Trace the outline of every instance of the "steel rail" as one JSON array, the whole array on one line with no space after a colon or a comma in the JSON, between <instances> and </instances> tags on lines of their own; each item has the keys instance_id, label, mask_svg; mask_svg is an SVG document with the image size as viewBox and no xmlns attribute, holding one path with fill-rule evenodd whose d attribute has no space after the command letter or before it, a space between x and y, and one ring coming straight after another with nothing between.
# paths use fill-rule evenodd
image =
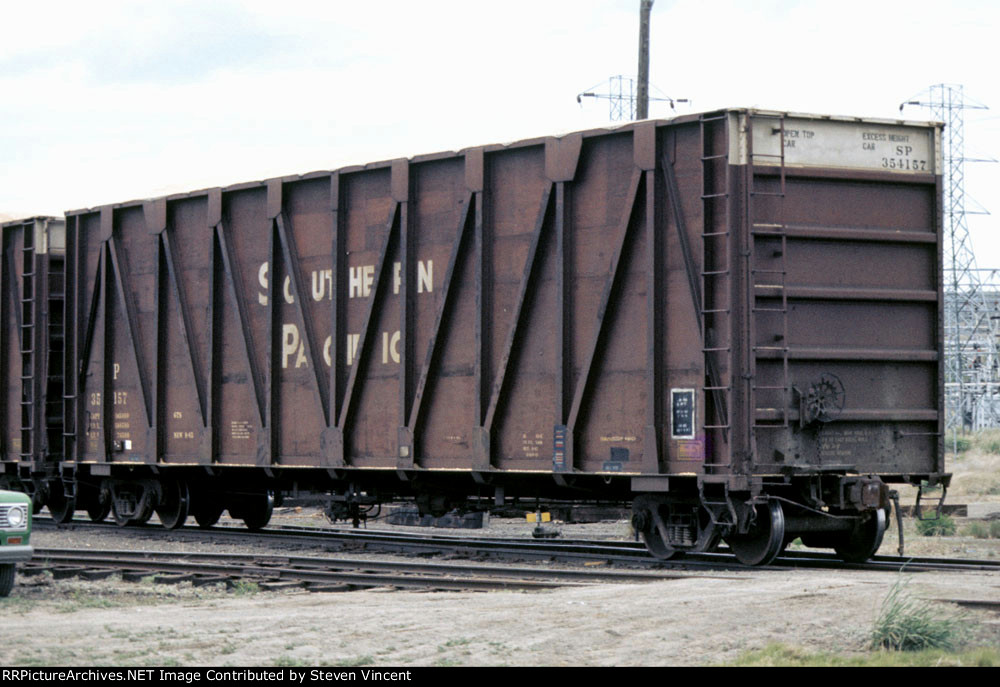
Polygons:
<instances>
[{"instance_id":1,"label":"steel rail","mask_svg":"<svg viewBox=\"0 0 1000 687\"><path fill-rule=\"evenodd\" d=\"M240 527L223 526L206 529L190 526L174 530L166 530L154 525L122 530L112 524L75 521L69 527L112 529L116 531L140 531L147 534L157 531L167 535L178 534L185 537L240 536L288 541L324 541L388 551L429 553L458 550L471 555L487 555L503 557L552 559L568 561L591 561L600 560L615 564L665 567L685 569L747 569L734 561L726 546L712 553L687 554L668 560L654 559L641 543L626 541L584 540L533 540L529 539L465 537L455 535L403 533L372 530L343 531L295 526L279 526L252 533ZM772 567L804 567L904 571L952 570L975 571L1000 571L1000 560L943 558L920 556L875 556L865 563L847 564L835 554L822 551L785 551L772 563ZM36 523L45 526L52 523L36 518Z\"/></svg>"},{"instance_id":2,"label":"steel rail","mask_svg":"<svg viewBox=\"0 0 1000 687\"><path fill-rule=\"evenodd\" d=\"M281 541L294 541L300 539L314 541L318 539L349 544L373 544L427 550L478 548L486 552L506 553L512 547L522 554L535 554L547 557L557 555L593 557L598 556L613 556L643 559L650 558L643 545L625 541L579 540L535 540L531 539L466 537L452 535L404 533L369 530L338 531L319 528L270 527L252 533L240 526L216 526L205 530L196 526L187 526L169 531L155 525L131 526L125 530L112 523L95 523L77 520L61 525L37 517L34 522L42 527L111 529L115 531L152 533L157 532L203 537L216 535L225 536L248 536L258 539L277 539Z\"/></svg>"},{"instance_id":3,"label":"steel rail","mask_svg":"<svg viewBox=\"0 0 1000 687\"><path fill-rule=\"evenodd\" d=\"M223 553L37 548L31 564L34 568L56 567L77 570L104 569L248 578L269 581L292 581L319 584L343 584L368 587L387 586L406 588L461 590L515 589L529 590L602 583L636 583L683 579L688 575L617 571L559 570L540 568L388 561L261 554Z\"/></svg>"}]
</instances>

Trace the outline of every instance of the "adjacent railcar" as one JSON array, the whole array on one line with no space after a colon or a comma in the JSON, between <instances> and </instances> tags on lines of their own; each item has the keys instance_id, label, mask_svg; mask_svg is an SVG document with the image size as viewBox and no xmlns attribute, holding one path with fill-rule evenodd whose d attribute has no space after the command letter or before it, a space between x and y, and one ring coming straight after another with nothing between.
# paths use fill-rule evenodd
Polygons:
<instances>
[{"instance_id":1,"label":"adjacent railcar","mask_svg":"<svg viewBox=\"0 0 1000 687\"><path fill-rule=\"evenodd\" d=\"M62 498L59 468L63 453L64 298L65 222L62 218L37 217L0 224L0 355L0 489L13 489L30 494L36 507L49 502L55 508ZM57 493L49 494L49 486L55 486Z\"/></svg>"},{"instance_id":2,"label":"adjacent railcar","mask_svg":"<svg viewBox=\"0 0 1000 687\"><path fill-rule=\"evenodd\" d=\"M307 491L329 493L332 511L345 513L397 495L414 496L425 510L442 510L476 495L501 503L510 496L634 501L633 523L656 556L711 549L722 537L746 564L766 563L793 537L859 561L876 551L885 529L892 482L943 483L940 132L938 125L734 109L289 177L67 213L64 452L57 461L65 512L112 509L119 524L142 522L155 510L169 527L191 515L208 526L226 509L253 528L267 523L276 495Z\"/></svg>"}]
</instances>

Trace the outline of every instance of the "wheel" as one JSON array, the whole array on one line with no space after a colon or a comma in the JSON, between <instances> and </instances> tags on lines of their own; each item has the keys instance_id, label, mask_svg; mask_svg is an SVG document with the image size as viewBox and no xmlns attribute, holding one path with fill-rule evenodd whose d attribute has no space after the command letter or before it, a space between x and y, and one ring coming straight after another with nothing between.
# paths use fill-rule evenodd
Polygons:
<instances>
[{"instance_id":1,"label":"wheel","mask_svg":"<svg viewBox=\"0 0 1000 687\"><path fill-rule=\"evenodd\" d=\"M188 492L189 506L189 513L203 530L213 527L217 523L225 509L224 504L217 494L193 484L189 486Z\"/></svg>"},{"instance_id":2,"label":"wheel","mask_svg":"<svg viewBox=\"0 0 1000 687\"><path fill-rule=\"evenodd\" d=\"M190 499L189 491L186 483L181 481L164 482L163 489L163 502L156 508L156 512L163 526L168 529L177 529L183 525L189 513Z\"/></svg>"},{"instance_id":3,"label":"wheel","mask_svg":"<svg viewBox=\"0 0 1000 687\"><path fill-rule=\"evenodd\" d=\"M61 482L56 484L52 488L47 505L53 520L60 524L64 524L72 521L75 512L76 498L67 499L64 494Z\"/></svg>"},{"instance_id":4,"label":"wheel","mask_svg":"<svg viewBox=\"0 0 1000 687\"><path fill-rule=\"evenodd\" d=\"M111 510L111 499L110 490L103 486L97 486L77 483L76 507L86 511L91 521L97 523L104 521L107 517Z\"/></svg>"},{"instance_id":5,"label":"wheel","mask_svg":"<svg viewBox=\"0 0 1000 687\"><path fill-rule=\"evenodd\" d=\"M633 501L633 512L632 523L636 530L642 537L647 549L653 557L663 560L667 560L679 554L677 550L669 545L661 533L657 523L662 524L662 518L659 513L659 503L655 500L640 496Z\"/></svg>"},{"instance_id":6,"label":"wheel","mask_svg":"<svg viewBox=\"0 0 1000 687\"><path fill-rule=\"evenodd\" d=\"M751 566L766 565L773 561L784 547L785 523L782 507L777 500L755 506L757 517L746 534L731 534L725 538L727 543L741 563Z\"/></svg>"},{"instance_id":7,"label":"wheel","mask_svg":"<svg viewBox=\"0 0 1000 687\"><path fill-rule=\"evenodd\" d=\"M7 564L0 564L0 597L7 597L10 593L14 585L16 574L15 564L11 563Z\"/></svg>"},{"instance_id":8,"label":"wheel","mask_svg":"<svg viewBox=\"0 0 1000 687\"><path fill-rule=\"evenodd\" d=\"M204 503L198 504L196 503L192 513L200 528L206 529L210 528L216 524L220 518L224 509L223 505L212 503Z\"/></svg>"},{"instance_id":9,"label":"wheel","mask_svg":"<svg viewBox=\"0 0 1000 687\"><path fill-rule=\"evenodd\" d=\"M255 495L247 499L242 505L239 516L244 522L246 526L249 530L254 531L261 529L266 526L269 522L273 512L275 498L273 490L268 490L261 494Z\"/></svg>"},{"instance_id":10,"label":"wheel","mask_svg":"<svg viewBox=\"0 0 1000 687\"><path fill-rule=\"evenodd\" d=\"M32 514L35 515L39 514L44 506L44 500L42 495L37 489L31 496Z\"/></svg>"},{"instance_id":11,"label":"wheel","mask_svg":"<svg viewBox=\"0 0 1000 687\"><path fill-rule=\"evenodd\" d=\"M132 524L137 525L141 525L148 522L152 516L154 511L151 500L147 498L144 503L143 508L132 520Z\"/></svg>"},{"instance_id":12,"label":"wheel","mask_svg":"<svg viewBox=\"0 0 1000 687\"><path fill-rule=\"evenodd\" d=\"M96 500L88 504L86 510L91 521L96 523L104 521L111 511L111 501L110 496L103 491Z\"/></svg>"},{"instance_id":13,"label":"wheel","mask_svg":"<svg viewBox=\"0 0 1000 687\"><path fill-rule=\"evenodd\" d=\"M656 559L667 560L676 556L680 553L665 541L654 524L651 524L639 531L648 550Z\"/></svg>"},{"instance_id":14,"label":"wheel","mask_svg":"<svg viewBox=\"0 0 1000 687\"><path fill-rule=\"evenodd\" d=\"M886 511L882 509L877 509L861 520L850 534L832 547L845 562L854 563L860 563L869 559L880 547L886 528L887 520Z\"/></svg>"}]
</instances>

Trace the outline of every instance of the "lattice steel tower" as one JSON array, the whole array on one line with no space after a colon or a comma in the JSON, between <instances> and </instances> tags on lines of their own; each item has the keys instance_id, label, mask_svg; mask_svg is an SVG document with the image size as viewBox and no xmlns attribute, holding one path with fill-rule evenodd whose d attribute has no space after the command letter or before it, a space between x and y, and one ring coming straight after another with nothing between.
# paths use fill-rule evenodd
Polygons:
<instances>
[{"instance_id":1,"label":"lattice steel tower","mask_svg":"<svg viewBox=\"0 0 1000 687\"><path fill-rule=\"evenodd\" d=\"M599 99L605 99L609 101L609 117L611 121L619 121L623 120L630 121L636 119L636 83L634 79L623 75L609 77L607 93L597 92L595 86L577 95L577 102L581 102L581 98L588 97Z\"/></svg>"},{"instance_id":2,"label":"lattice steel tower","mask_svg":"<svg viewBox=\"0 0 1000 687\"><path fill-rule=\"evenodd\" d=\"M599 84L577 95L577 103L581 102L584 97L609 100L609 114L611 121L643 119L648 117L649 101L668 102L673 111L675 103L687 103L688 99L675 99L668 97L649 97L649 47L650 15L654 0L640 0L640 24L638 66L637 79L622 75L609 77L607 93L595 91Z\"/></svg>"},{"instance_id":3,"label":"lattice steel tower","mask_svg":"<svg viewBox=\"0 0 1000 687\"><path fill-rule=\"evenodd\" d=\"M966 103L962 85L938 84L899 106L913 105L929 108L932 119L945 123L942 139L943 175L945 329L945 381L946 429L952 432L1000 426L1000 375L998 371L998 335L1000 331L1000 309L995 270L978 270L967 223L964 163L970 160L964 155L964 111L968 109L987 109L985 105Z\"/></svg>"}]
</instances>

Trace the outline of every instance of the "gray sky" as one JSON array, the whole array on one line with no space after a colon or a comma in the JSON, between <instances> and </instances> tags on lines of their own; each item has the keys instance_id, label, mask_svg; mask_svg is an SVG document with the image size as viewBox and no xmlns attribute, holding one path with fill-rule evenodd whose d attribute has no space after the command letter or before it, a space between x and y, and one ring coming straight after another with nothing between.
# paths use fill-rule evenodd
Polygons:
<instances>
[{"instance_id":1,"label":"gray sky","mask_svg":"<svg viewBox=\"0 0 1000 687\"><path fill-rule=\"evenodd\" d=\"M575 94L593 87L606 91L608 76L636 73L639 0L564 0L323 2L255 0L127 2L109 0L35 3L0 0L0 215L45 214L211 186L608 125L607 101L576 102ZM964 84L966 96L993 109L966 112L966 156L1000 158L1000 84L996 72L1000 2L926 1L656 0L651 17L651 95L692 99L679 113L729 106L755 106L792 111L897 118L899 103L940 82ZM966 169L968 195L996 215L970 217L979 266L1000 266L1000 205L991 190L1000 187L1000 164L969 164ZM650 116L670 116L669 106L653 102ZM927 110L907 107L905 119L926 119Z\"/></svg>"}]
</instances>

